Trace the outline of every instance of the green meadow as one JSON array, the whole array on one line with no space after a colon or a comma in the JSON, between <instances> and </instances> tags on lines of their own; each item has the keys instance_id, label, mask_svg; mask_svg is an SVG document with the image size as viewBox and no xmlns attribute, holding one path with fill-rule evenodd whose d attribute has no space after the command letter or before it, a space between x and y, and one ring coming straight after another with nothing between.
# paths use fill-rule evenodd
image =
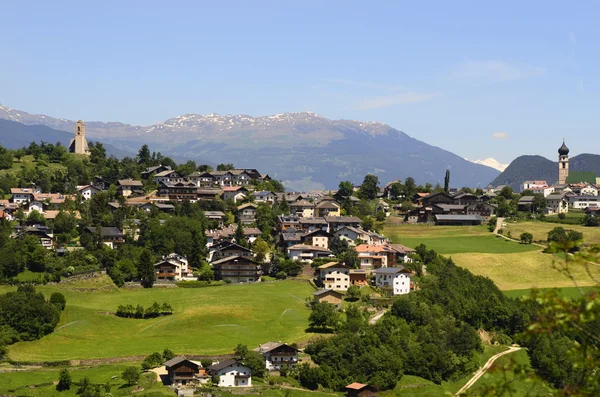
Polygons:
<instances>
[{"instance_id":1,"label":"green meadow","mask_svg":"<svg viewBox=\"0 0 600 397\"><path fill-rule=\"evenodd\" d=\"M519 290L535 288L574 287L573 281L558 270L562 262L560 257L544 253L539 246L522 244L493 235L485 226L472 226L460 227L444 226L398 224L385 226L383 233L395 243L399 243L413 248L422 244L442 255L450 256L457 265L468 269L475 274L490 277L501 290ZM600 267L586 269L584 265L571 265L572 276L580 286L590 286L595 283L588 273L590 270L596 279L600 274ZM557 225L541 222L517 223L524 228L512 230L513 237L518 237L521 231L533 230L541 235ZM589 233L589 228L583 230L585 239L589 236L595 239L596 228ZM530 223L536 227L529 227Z\"/></svg>"},{"instance_id":2,"label":"green meadow","mask_svg":"<svg viewBox=\"0 0 600 397\"><path fill-rule=\"evenodd\" d=\"M251 347L269 341L297 342L308 339L311 335L307 333L309 309L305 305L305 299L315 291L308 283L295 281L197 288L188 288L116 289L108 277L103 276L89 285L90 281L74 284L41 286L37 289L48 296L57 290L66 296L67 305L54 332L37 341L16 343L9 348L9 359L20 361L48 361L141 356L168 348L178 354L219 355L231 353L237 344L245 344ZM133 304L147 307L154 302L167 302L174 307L174 315L150 319L132 319L115 317L114 313L119 305ZM0 292L5 292L15 287L1 287Z\"/></svg>"}]
</instances>

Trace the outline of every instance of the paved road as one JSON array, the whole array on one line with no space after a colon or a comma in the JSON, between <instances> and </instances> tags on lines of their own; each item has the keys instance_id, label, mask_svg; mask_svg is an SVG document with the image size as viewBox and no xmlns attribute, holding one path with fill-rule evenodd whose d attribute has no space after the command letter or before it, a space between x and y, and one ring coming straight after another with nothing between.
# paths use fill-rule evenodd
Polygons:
<instances>
[{"instance_id":1,"label":"paved road","mask_svg":"<svg viewBox=\"0 0 600 397\"><path fill-rule=\"evenodd\" d=\"M463 393L476 383L485 373L499 357L512 353L521 349L521 347L509 347L508 350L497 354L493 356L487 361L485 365L480 368L474 375L454 396L458 396Z\"/></svg>"}]
</instances>

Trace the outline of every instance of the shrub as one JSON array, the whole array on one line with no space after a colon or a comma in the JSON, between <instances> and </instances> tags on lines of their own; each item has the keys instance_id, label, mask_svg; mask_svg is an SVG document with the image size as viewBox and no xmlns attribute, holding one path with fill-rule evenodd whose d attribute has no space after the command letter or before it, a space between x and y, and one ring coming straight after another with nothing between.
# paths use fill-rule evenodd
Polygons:
<instances>
[{"instance_id":1,"label":"shrub","mask_svg":"<svg viewBox=\"0 0 600 397\"><path fill-rule=\"evenodd\" d=\"M50 303L52 304L60 310L63 311L66 305L66 300L63 294L56 292L51 295L50 299Z\"/></svg>"},{"instance_id":2,"label":"shrub","mask_svg":"<svg viewBox=\"0 0 600 397\"><path fill-rule=\"evenodd\" d=\"M526 244L532 244L533 240L533 236L531 233L525 232L520 235L520 239L521 243Z\"/></svg>"},{"instance_id":3,"label":"shrub","mask_svg":"<svg viewBox=\"0 0 600 397\"><path fill-rule=\"evenodd\" d=\"M72 382L70 375L67 369L62 369L60 372L58 385L57 383L56 388L56 390L60 392L60 391L69 390L71 386Z\"/></svg>"},{"instance_id":4,"label":"shrub","mask_svg":"<svg viewBox=\"0 0 600 397\"><path fill-rule=\"evenodd\" d=\"M558 216L559 219L564 220L566 217L565 213L559 213Z\"/></svg>"},{"instance_id":5,"label":"shrub","mask_svg":"<svg viewBox=\"0 0 600 397\"><path fill-rule=\"evenodd\" d=\"M166 348L163 351L163 359L164 361L168 361L174 358L175 356L175 355L170 349Z\"/></svg>"},{"instance_id":6,"label":"shrub","mask_svg":"<svg viewBox=\"0 0 600 397\"><path fill-rule=\"evenodd\" d=\"M157 352L155 352L145 358L141 366L144 371L161 366L163 363L163 355Z\"/></svg>"}]
</instances>

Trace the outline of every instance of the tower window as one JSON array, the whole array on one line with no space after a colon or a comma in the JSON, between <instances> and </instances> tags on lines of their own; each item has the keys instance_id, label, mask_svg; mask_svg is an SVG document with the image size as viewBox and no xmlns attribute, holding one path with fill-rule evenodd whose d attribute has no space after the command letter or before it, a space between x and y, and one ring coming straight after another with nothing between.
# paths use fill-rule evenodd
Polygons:
<instances>
[{"instance_id":1,"label":"tower window","mask_svg":"<svg viewBox=\"0 0 600 397\"><path fill-rule=\"evenodd\" d=\"M566 168L566 163L562 163L562 167L563 169Z\"/></svg>"}]
</instances>

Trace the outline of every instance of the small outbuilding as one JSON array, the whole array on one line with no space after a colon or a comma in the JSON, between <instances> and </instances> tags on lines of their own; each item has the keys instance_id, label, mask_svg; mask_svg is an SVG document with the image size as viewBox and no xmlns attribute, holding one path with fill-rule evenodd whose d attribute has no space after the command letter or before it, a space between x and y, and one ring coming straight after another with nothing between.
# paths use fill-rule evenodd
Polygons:
<instances>
[{"instance_id":1,"label":"small outbuilding","mask_svg":"<svg viewBox=\"0 0 600 397\"><path fill-rule=\"evenodd\" d=\"M350 384L345 387L346 395L348 397L371 397L377 395L375 388L369 385L353 382L355 383Z\"/></svg>"},{"instance_id":2,"label":"small outbuilding","mask_svg":"<svg viewBox=\"0 0 600 397\"><path fill-rule=\"evenodd\" d=\"M321 289L313 294L313 302L318 303L328 303L337 305L342 303L343 298L342 294L336 291L328 289Z\"/></svg>"}]
</instances>

